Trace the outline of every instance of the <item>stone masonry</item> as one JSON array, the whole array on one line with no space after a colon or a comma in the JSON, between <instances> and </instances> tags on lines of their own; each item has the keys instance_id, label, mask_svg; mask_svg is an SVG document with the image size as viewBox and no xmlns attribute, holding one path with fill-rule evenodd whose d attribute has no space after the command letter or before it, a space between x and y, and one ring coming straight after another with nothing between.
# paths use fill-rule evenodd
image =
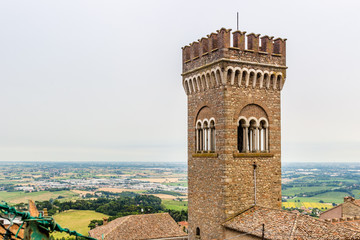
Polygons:
<instances>
[{"instance_id":1,"label":"stone masonry","mask_svg":"<svg viewBox=\"0 0 360 240\"><path fill-rule=\"evenodd\" d=\"M222 28L215 33L211 33L208 37L192 43L188 46L183 47L183 85L188 98L188 149L189 239L225 239L225 229L222 225L225 221L241 211L254 205L277 209L281 209L281 124L280 93L286 78L286 39L276 38L251 34L245 35L245 32L234 31ZM210 135L203 135L201 141L196 127L198 120L215 119L215 146L199 150L197 145L201 144L206 145L206 140ZM250 125L246 122L239 126L245 130L240 139L238 127L240 118L249 119ZM269 124L264 132L260 133L265 126L256 125L256 120L262 119ZM240 153L238 145L245 146ZM231 45L231 34L234 40ZM251 118L254 123L252 128Z\"/></svg>"}]
</instances>

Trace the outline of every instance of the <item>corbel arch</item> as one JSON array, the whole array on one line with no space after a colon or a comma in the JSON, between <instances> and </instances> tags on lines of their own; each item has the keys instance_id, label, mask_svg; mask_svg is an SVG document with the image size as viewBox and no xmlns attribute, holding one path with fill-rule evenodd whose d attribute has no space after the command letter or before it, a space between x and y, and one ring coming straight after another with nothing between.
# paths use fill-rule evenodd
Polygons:
<instances>
[{"instance_id":1,"label":"corbel arch","mask_svg":"<svg viewBox=\"0 0 360 240\"><path fill-rule=\"evenodd\" d=\"M241 72L239 83L239 88L242 85L246 86L247 81L248 83L249 73L249 69L245 68L243 68Z\"/></svg>"},{"instance_id":2,"label":"corbel arch","mask_svg":"<svg viewBox=\"0 0 360 240\"><path fill-rule=\"evenodd\" d=\"M225 70L225 74L226 84L231 85L233 85L235 72L234 71L234 67L230 66L228 66Z\"/></svg>"},{"instance_id":3,"label":"corbel arch","mask_svg":"<svg viewBox=\"0 0 360 240\"><path fill-rule=\"evenodd\" d=\"M253 83L253 87L254 89L257 85L260 86L260 84L263 80L264 73L262 72L264 71L258 70L257 69L256 74L255 81Z\"/></svg>"},{"instance_id":4,"label":"corbel arch","mask_svg":"<svg viewBox=\"0 0 360 240\"><path fill-rule=\"evenodd\" d=\"M254 82L256 78L256 73L254 69L250 69L249 72L249 73L246 80L246 87L250 86L248 85Z\"/></svg>"},{"instance_id":5,"label":"corbel arch","mask_svg":"<svg viewBox=\"0 0 360 240\"><path fill-rule=\"evenodd\" d=\"M236 85L240 86L241 74L242 73L240 68L239 67L235 67L234 69L234 73L231 83L231 85Z\"/></svg>"},{"instance_id":6,"label":"corbel arch","mask_svg":"<svg viewBox=\"0 0 360 240\"><path fill-rule=\"evenodd\" d=\"M260 88L263 88L265 85L266 89L269 81L269 73L268 71L264 71L264 74L261 82L260 83Z\"/></svg>"}]
</instances>

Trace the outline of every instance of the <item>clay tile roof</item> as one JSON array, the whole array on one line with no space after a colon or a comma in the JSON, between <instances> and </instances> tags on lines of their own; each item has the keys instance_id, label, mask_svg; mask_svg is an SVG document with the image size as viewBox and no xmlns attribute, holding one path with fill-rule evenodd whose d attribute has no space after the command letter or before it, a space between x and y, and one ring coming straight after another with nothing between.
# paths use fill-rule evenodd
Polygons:
<instances>
[{"instance_id":1,"label":"clay tile roof","mask_svg":"<svg viewBox=\"0 0 360 240\"><path fill-rule=\"evenodd\" d=\"M358 199L353 202L353 203L359 206L360 206L360 199Z\"/></svg>"},{"instance_id":2,"label":"clay tile roof","mask_svg":"<svg viewBox=\"0 0 360 240\"><path fill-rule=\"evenodd\" d=\"M156 214L132 215L118 218L104 225L95 228L89 231L90 236L97 239L101 240L103 235L105 240L133 240L154 239L176 237L187 236L187 234L181 230L177 223L173 219L168 213L158 213Z\"/></svg>"},{"instance_id":3,"label":"clay tile roof","mask_svg":"<svg viewBox=\"0 0 360 240\"><path fill-rule=\"evenodd\" d=\"M340 226L345 228L357 231L360 231L360 220L352 220L348 221L334 222L331 223L333 224L340 227Z\"/></svg>"},{"instance_id":4,"label":"clay tile roof","mask_svg":"<svg viewBox=\"0 0 360 240\"><path fill-rule=\"evenodd\" d=\"M244 233L260 237L262 236L262 226L264 223L265 231L265 239L300 239L304 240L313 239L325 240L340 239L360 239L360 232L349 228L345 228L341 225L337 225L327 222L305 215L290 212L284 210L272 209L256 206L254 206L242 212L233 218L225 222L223 225L227 228Z\"/></svg>"},{"instance_id":5,"label":"clay tile roof","mask_svg":"<svg viewBox=\"0 0 360 240\"><path fill-rule=\"evenodd\" d=\"M16 224L15 224L11 226L10 227L10 229L8 224L3 226L6 228L9 228L10 232L12 233L11 236L12 234L12 239L23 239L24 235L24 227L21 228L18 234L17 238L15 238L15 236L18 231L20 226ZM0 227L0 233L1 237L6 234L6 231L4 228Z\"/></svg>"}]
</instances>

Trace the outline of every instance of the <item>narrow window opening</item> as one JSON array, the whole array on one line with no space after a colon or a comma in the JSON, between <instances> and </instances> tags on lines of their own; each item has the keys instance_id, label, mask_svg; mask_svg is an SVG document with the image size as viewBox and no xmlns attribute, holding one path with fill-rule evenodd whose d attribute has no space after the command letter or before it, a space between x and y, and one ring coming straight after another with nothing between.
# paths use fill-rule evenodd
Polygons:
<instances>
[{"instance_id":1,"label":"narrow window opening","mask_svg":"<svg viewBox=\"0 0 360 240\"><path fill-rule=\"evenodd\" d=\"M196 229L196 238L199 239L200 239L200 229L198 226Z\"/></svg>"},{"instance_id":2,"label":"narrow window opening","mask_svg":"<svg viewBox=\"0 0 360 240\"><path fill-rule=\"evenodd\" d=\"M216 139L215 134L215 123L216 122L212 121L210 123L210 150L211 152L215 152L215 145L216 141L215 137Z\"/></svg>"},{"instance_id":3,"label":"narrow window opening","mask_svg":"<svg viewBox=\"0 0 360 240\"><path fill-rule=\"evenodd\" d=\"M201 150L201 124L199 121L196 128L196 152L200 152Z\"/></svg>"},{"instance_id":4,"label":"narrow window opening","mask_svg":"<svg viewBox=\"0 0 360 240\"><path fill-rule=\"evenodd\" d=\"M243 152L243 147L244 143L243 140L244 136L243 129L244 128L242 122L243 121L239 121L238 130L238 150L239 152Z\"/></svg>"}]
</instances>

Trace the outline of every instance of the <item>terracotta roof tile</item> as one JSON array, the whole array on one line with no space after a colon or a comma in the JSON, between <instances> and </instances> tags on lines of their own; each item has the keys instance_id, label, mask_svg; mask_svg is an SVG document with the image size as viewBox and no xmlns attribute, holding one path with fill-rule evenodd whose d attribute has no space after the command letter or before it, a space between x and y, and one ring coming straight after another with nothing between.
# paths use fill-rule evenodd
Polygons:
<instances>
[{"instance_id":1,"label":"terracotta roof tile","mask_svg":"<svg viewBox=\"0 0 360 240\"><path fill-rule=\"evenodd\" d=\"M331 222L335 225L343 227L349 229L357 231L360 231L360 220L352 220L348 221L344 221L336 222Z\"/></svg>"},{"instance_id":2,"label":"terracotta roof tile","mask_svg":"<svg viewBox=\"0 0 360 240\"><path fill-rule=\"evenodd\" d=\"M359 206L360 206L360 199L356 199L358 200L354 200L353 203Z\"/></svg>"},{"instance_id":3,"label":"terracotta roof tile","mask_svg":"<svg viewBox=\"0 0 360 240\"><path fill-rule=\"evenodd\" d=\"M168 213L158 213L156 214L132 215L118 218L112 221L105 225L97 227L89 231L90 236L100 240L101 240L103 235L105 240L134 240L151 239L171 237L176 237L187 236L187 234L181 230L177 223L176 223Z\"/></svg>"},{"instance_id":4,"label":"terracotta roof tile","mask_svg":"<svg viewBox=\"0 0 360 240\"><path fill-rule=\"evenodd\" d=\"M18 231L20 226L16 224L15 224L10 227L8 226L10 225L4 225L5 228L8 228L9 228L10 232L12 233L12 237L14 237L11 239L23 239L24 235L24 227L21 228L18 234L18 236L19 237L15 238L15 236ZM4 228L0 227L0 232L1 238L5 233L6 235L6 231Z\"/></svg>"},{"instance_id":5,"label":"terracotta roof tile","mask_svg":"<svg viewBox=\"0 0 360 240\"><path fill-rule=\"evenodd\" d=\"M304 240L313 239L325 240L338 239L360 239L360 231L356 231L352 229L330 223L305 215L290 212L284 210L272 209L256 206L254 206L242 212L235 217L225 222L223 225L230 229L256 236L261 237L262 231L262 226L264 223L265 229L265 239L300 239Z\"/></svg>"}]
</instances>

